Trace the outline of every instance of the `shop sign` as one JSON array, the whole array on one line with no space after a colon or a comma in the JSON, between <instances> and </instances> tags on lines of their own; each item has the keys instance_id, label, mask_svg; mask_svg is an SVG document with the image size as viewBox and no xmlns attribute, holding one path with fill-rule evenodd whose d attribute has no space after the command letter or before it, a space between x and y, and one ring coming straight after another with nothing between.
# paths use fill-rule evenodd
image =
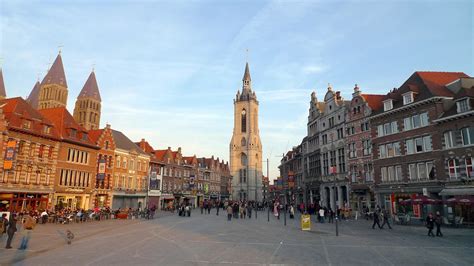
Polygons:
<instances>
[{"instance_id":1,"label":"shop sign","mask_svg":"<svg viewBox=\"0 0 474 266\"><path fill-rule=\"evenodd\" d=\"M423 196L429 196L428 193L428 189L427 188L423 188Z\"/></svg>"},{"instance_id":2,"label":"shop sign","mask_svg":"<svg viewBox=\"0 0 474 266\"><path fill-rule=\"evenodd\" d=\"M420 218L421 216L421 208L419 204L415 204L414 206L413 204L413 213L415 217Z\"/></svg>"},{"instance_id":3,"label":"shop sign","mask_svg":"<svg viewBox=\"0 0 474 266\"><path fill-rule=\"evenodd\" d=\"M10 140L7 142L6 153L5 151L4 167L3 165L4 170L8 170L12 169L14 157L15 157L16 140Z\"/></svg>"}]
</instances>

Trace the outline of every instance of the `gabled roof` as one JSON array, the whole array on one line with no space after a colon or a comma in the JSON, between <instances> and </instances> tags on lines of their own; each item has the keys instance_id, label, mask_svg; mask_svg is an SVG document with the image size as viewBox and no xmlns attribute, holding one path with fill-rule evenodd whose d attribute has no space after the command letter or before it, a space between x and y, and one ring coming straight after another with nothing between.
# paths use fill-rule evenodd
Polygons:
<instances>
[{"instance_id":1,"label":"gabled roof","mask_svg":"<svg viewBox=\"0 0 474 266\"><path fill-rule=\"evenodd\" d=\"M136 142L134 143L147 153L150 154L152 154L154 150L152 146L144 139L140 139L142 140L140 142Z\"/></svg>"},{"instance_id":2,"label":"gabled roof","mask_svg":"<svg viewBox=\"0 0 474 266\"><path fill-rule=\"evenodd\" d=\"M104 130L105 129L96 129L94 130L90 130L88 131L89 137L91 140L92 141L97 144L99 138L102 134Z\"/></svg>"},{"instance_id":3,"label":"gabled roof","mask_svg":"<svg viewBox=\"0 0 474 266\"><path fill-rule=\"evenodd\" d=\"M0 98L6 98L6 91L4 82L3 73L2 69L0 67Z\"/></svg>"},{"instance_id":4,"label":"gabled roof","mask_svg":"<svg viewBox=\"0 0 474 266\"><path fill-rule=\"evenodd\" d=\"M44 116L36 110L29 104L25 100L20 97L13 98L0 100L0 106L3 106L3 111L5 119L8 123L8 128L15 130L40 136L49 138L58 139L59 137L58 131L56 127L53 122ZM31 125L29 129L24 128L23 124L26 120L30 121ZM44 127L46 125L51 127L49 135L44 132Z\"/></svg>"},{"instance_id":5,"label":"gabled roof","mask_svg":"<svg viewBox=\"0 0 474 266\"><path fill-rule=\"evenodd\" d=\"M383 99L384 100L393 99L393 110L403 106L402 96L406 93L411 92L415 93L414 101L416 102L434 97L453 97L454 93L445 86L459 78L470 77L462 72L439 72L417 71L412 74L400 87L389 92ZM382 107L377 113L383 113L383 108Z\"/></svg>"},{"instance_id":6,"label":"gabled roof","mask_svg":"<svg viewBox=\"0 0 474 266\"><path fill-rule=\"evenodd\" d=\"M63 86L67 88L67 83L65 74L62 60L61 53L59 53L55 60L53 64L44 78L41 83L41 85L52 84L58 84Z\"/></svg>"},{"instance_id":7,"label":"gabled roof","mask_svg":"<svg viewBox=\"0 0 474 266\"><path fill-rule=\"evenodd\" d=\"M129 151L133 151L134 150L138 153L144 155L148 155L138 146L126 136L126 135L119 131L115 130L112 129L112 133L114 138L115 143L117 148Z\"/></svg>"},{"instance_id":8,"label":"gabled roof","mask_svg":"<svg viewBox=\"0 0 474 266\"><path fill-rule=\"evenodd\" d=\"M371 109L372 111L379 110L383 105L383 100L385 96L385 95L364 94L363 94L361 94L361 97L363 97Z\"/></svg>"},{"instance_id":9,"label":"gabled roof","mask_svg":"<svg viewBox=\"0 0 474 266\"><path fill-rule=\"evenodd\" d=\"M39 96L40 90L40 85L39 81L37 81L34 86L30 94L27 99L27 102L31 104L33 108L38 109Z\"/></svg>"},{"instance_id":10,"label":"gabled roof","mask_svg":"<svg viewBox=\"0 0 474 266\"><path fill-rule=\"evenodd\" d=\"M81 126L75 121L73 117L65 107L57 107L55 108L42 109L38 111L44 116L53 122L53 124L58 128L60 138L64 141L73 143L75 144L88 146L94 148L98 148L96 144L89 138L87 130ZM75 130L75 134L71 133Z\"/></svg>"},{"instance_id":11,"label":"gabled roof","mask_svg":"<svg viewBox=\"0 0 474 266\"><path fill-rule=\"evenodd\" d=\"M96 72L92 71L89 76L80 93L77 98L79 99L84 98L92 98L96 100L101 101L101 98L99 90L96 79L95 73Z\"/></svg>"},{"instance_id":12,"label":"gabled roof","mask_svg":"<svg viewBox=\"0 0 474 266\"><path fill-rule=\"evenodd\" d=\"M153 151L153 153L156 159L160 161L164 161L164 158L168 150L157 150Z\"/></svg>"}]
</instances>

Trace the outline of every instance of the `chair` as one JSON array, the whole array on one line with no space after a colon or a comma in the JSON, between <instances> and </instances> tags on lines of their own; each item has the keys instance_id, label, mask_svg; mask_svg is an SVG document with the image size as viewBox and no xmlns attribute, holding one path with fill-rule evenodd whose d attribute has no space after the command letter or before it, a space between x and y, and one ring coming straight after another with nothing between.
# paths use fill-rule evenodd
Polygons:
<instances>
[{"instance_id":1,"label":"chair","mask_svg":"<svg viewBox=\"0 0 474 266\"><path fill-rule=\"evenodd\" d=\"M460 218L457 224L456 223L457 227L458 227L462 226L464 218L465 217L460 217Z\"/></svg>"},{"instance_id":2,"label":"chair","mask_svg":"<svg viewBox=\"0 0 474 266\"><path fill-rule=\"evenodd\" d=\"M406 224L408 225L409 224L411 219L410 215L407 214L406 217Z\"/></svg>"},{"instance_id":3,"label":"chair","mask_svg":"<svg viewBox=\"0 0 474 266\"><path fill-rule=\"evenodd\" d=\"M401 222L398 216L396 215L394 215L394 219L396 224L401 224Z\"/></svg>"},{"instance_id":4,"label":"chair","mask_svg":"<svg viewBox=\"0 0 474 266\"><path fill-rule=\"evenodd\" d=\"M446 225L451 226L452 224L453 223L449 222L449 220L445 217L443 217L443 224Z\"/></svg>"}]
</instances>

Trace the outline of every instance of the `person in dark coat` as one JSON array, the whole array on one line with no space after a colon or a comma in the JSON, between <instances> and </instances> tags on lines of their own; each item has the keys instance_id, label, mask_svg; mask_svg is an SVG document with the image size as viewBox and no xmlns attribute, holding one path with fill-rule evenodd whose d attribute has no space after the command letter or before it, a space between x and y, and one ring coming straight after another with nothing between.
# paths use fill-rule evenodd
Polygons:
<instances>
[{"instance_id":1,"label":"person in dark coat","mask_svg":"<svg viewBox=\"0 0 474 266\"><path fill-rule=\"evenodd\" d=\"M426 219L426 225L429 230L428 232L428 236L430 236L434 237L435 235L433 234L434 222L435 220L432 214L433 213L429 213L428 217Z\"/></svg>"},{"instance_id":2,"label":"person in dark coat","mask_svg":"<svg viewBox=\"0 0 474 266\"><path fill-rule=\"evenodd\" d=\"M443 235L440 229L442 222L442 217L439 212L438 210L436 213L435 222L437 231L436 232L436 236L438 236L442 237Z\"/></svg>"},{"instance_id":3,"label":"person in dark coat","mask_svg":"<svg viewBox=\"0 0 474 266\"><path fill-rule=\"evenodd\" d=\"M17 230L17 225L16 227L17 219L16 214L12 214L8 222L7 227L8 225L7 231L8 239L7 237L6 249L12 249L11 244L14 235Z\"/></svg>"},{"instance_id":4,"label":"person in dark coat","mask_svg":"<svg viewBox=\"0 0 474 266\"><path fill-rule=\"evenodd\" d=\"M377 210L374 214L374 221L372 227L372 229L375 229L375 225L378 225L379 229L382 229L380 224L379 222L379 218L380 212L378 211Z\"/></svg>"},{"instance_id":5,"label":"person in dark coat","mask_svg":"<svg viewBox=\"0 0 474 266\"><path fill-rule=\"evenodd\" d=\"M388 227L390 229L392 229L391 225L390 227L389 218L389 212L385 209L383 209L382 212L383 220L383 222L381 226L382 230L383 228L386 223Z\"/></svg>"}]
</instances>

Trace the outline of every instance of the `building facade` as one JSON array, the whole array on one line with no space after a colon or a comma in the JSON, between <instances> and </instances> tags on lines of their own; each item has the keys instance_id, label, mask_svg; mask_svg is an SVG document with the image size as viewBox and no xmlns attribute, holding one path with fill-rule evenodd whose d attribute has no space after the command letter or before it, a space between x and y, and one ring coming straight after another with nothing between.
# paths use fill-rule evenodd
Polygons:
<instances>
[{"instance_id":1,"label":"building facade","mask_svg":"<svg viewBox=\"0 0 474 266\"><path fill-rule=\"evenodd\" d=\"M303 182L303 158L302 145L297 145L299 146L294 147L284 155L279 166L280 174L283 184L283 196L286 196L286 202L289 203L298 205L304 203ZM285 200L281 200L284 202Z\"/></svg>"},{"instance_id":2,"label":"building facade","mask_svg":"<svg viewBox=\"0 0 474 266\"><path fill-rule=\"evenodd\" d=\"M375 190L378 203L388 209L393 213L406 212L413 213L413 217L424 217L430 210L428 205L415 205L403 206L402 202L424 196L437 198L448 178L445 173L445 164L442 159L443 149L442 143L444 128L434 122L445 113L447 105L452 101L454 94L446 85L461 78L468 77L464 73L450 72L414 72L398 89L394 89L385 96L383 102L383 108L373 114L370 119L373 145Z\"/></svg>"},{"instance_id":3,"label":"building facade","mask_svg":"<svg viewBox=\"0 0 474 266\"><path fill-rule=\"evenodd\" d=\"M234 100L234 125L232 138L230 144L230 169L232 177L233 199L238 200L262 201L262 146L259 134L258 117L259 104L255 93L252 89L249 67L247 62L242 82L242 92L238 91Z\"/></svg>"},{"instance_id":4,"label":"building facade","mask_svg":"<svg viewBox=\"0 0 474 266\"><path fill-rule=\"evenodd\" d=\"M34 108L41 109L61 107L67 107L68 92L68 88L61 55L60 51L48 72L38 87L35 86L28 99Z\"/></svg>"},{"instance_id":5,"label":"building facade","mask_svg":"<svg viewBox=\"0 0 474 266\"><path fill-rule=\"evenodd\" d=\"M96 176L92 196L93 206L96 208L112 207L113 180L114 172L114 165L115 151L116 147L112 132L110 125L106 125L106 127L102 129L88 130L89 136L93 143L101 148L99 149L96 164Z\"/></svg>"},{"instance_id":6,"label":"building facade","mask_svg":"<svg viewBox=\"0 0 474 266\"><path fill-rule=\"evenodd\" d=\"M22 97L0 100L0 118L5 118L0 120L0 145L1 149L0 164L0 211L52 210L53 202L55 178L58 159L58 153L60 145L57 127L52 122L30 106Z\"/></svg>"},{"instance_id":7,"label":"building facade","mask_svg":"<svg viewBox=\"0 0 474 266\"><path fill-rule=\"evenodd\" d=\"M55 107L57 108L40 109L39 112L53 123L58 130L60 141L57 168L54 185L54 198L53 203L56 209L68 208L73 209L90 209L93 205L92 198L92 194L95 184L98 150L101 149L91 141L86 130L78 124L77 124L72 116L65 107Z\"/></svg>"},{"instance_id":8,"label":"building facade","mask_svg":"<svg viewBox=\"0 0 474 266\"><path fill-rule=\"evenodd\" d=\"M135 209L142 209L146 207L147 190L148 182L148 169L150 162L150 156L134 143L126 136L122 132L112 129L112 133L116 147L114 152L115 160L112 207L114 209L126 209L130 208Z\"/></svg>"},{"instance_id":9,"label":"building facade","mask_svg":"<svg viewBox=\"0 0 474 266\"><path fill-rule=\"evenodd\" d=\"M374 168L373 165L371 135L370 116L374 111L378 111L382 106L382 102L384 95L380 95L362 94L360 88L356 85L353 92L351 101L347 111L346 122L346 137L345 137L347 152L347 168L350 181L350 206L352 210L361 212L366 206L371 209L375 208L374 186L373 179Z\"/></svg>"},{"instance_id":10,"label":"building facade","mask_svg":"<svg viewBox=\"0 0 474 266\"><path fill-rule=\"evenodd\" d=\"M319 129L319 140L321 168L321 179L320 192L321 198L320 205L332 209L347 207L349 196L349 184L347 174L347 160L345 150L345 119L347 107L349 102L344 101L339 91L334 91L330 84L324 98L324 112L318 117L317 122Z\"/></svg>"}]
</instances>

